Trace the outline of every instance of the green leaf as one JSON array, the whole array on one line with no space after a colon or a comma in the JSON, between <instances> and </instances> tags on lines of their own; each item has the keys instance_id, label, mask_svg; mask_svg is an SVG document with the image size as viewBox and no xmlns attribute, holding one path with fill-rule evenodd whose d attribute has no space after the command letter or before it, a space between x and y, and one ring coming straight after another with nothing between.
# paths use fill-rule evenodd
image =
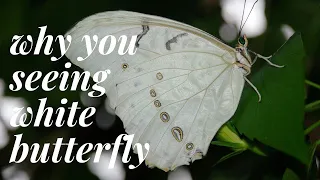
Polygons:
<instances>
[{"instance_id":1,"label":"green leaf","mask_svg":"<svg viewBox=\"0 0 320 180\"><path fill-rule=\"evenodd\" d=\"M239 149L244 150L248 149L248 146L245 146L241 143L236 143L221 141L213 141L210 143L217 146L228 147L234 149Z\"/></svg>"},{"instance_id":2,"label":"green leaf","mask_svg":"<svg viewBox=\"0 0 320 180\"><path fill-rule=\"evenodd\" d=\"M248 149L248 145L246 141L241 139L238 134L236 130L231 123L232 122L229 122L227 123L221 127L217 133L216 138L219 141L212 142L212 144L223 146L230 147L234 149L241 149L243 150Z\"/></svg>"},{"instance_id":3,"label":"green leaf","mask_svg":"<svg viewBox=\"0 0 320 180\"><path fill-rule=\"evenodd\" d=\"M310 112L320 109L320 100L316 100L318 101L315 101L306 105L305 108L305 112Z\"/></svg>"},{"instance_id":4,"label":"green leaf","mask_svg":"<svg viewBox=\"0 0 320 180\"><path fill-rule=\"evenodd\" d=\"M246 85L237 111L232 120L233 120L238 130L252 140L257 140L276 149L294 157L306 165L309 159L308 148L304 138L303 120L304 118L304 63L303 59L305 55L303 45L300 34L295 34L276 52L271 61L277 64L286 66L283 68L276 68L265 63L263 67L249 79L258 89L262 96L262 102L258 103L258 96L250 86Z\"/></svg>"},{"instance_id":5,"label":"green leaf","mask_svg":"<svg viewBox=\"0 0 320 180\"><path fill-rule=\"evenodd\" d=\"M286 169L286 170L283 176L282 180L299 180L300 178L290 169Z\"/></svg>"},{"instance_id":6,"label":"green leaf","mask_svg":"<svg viewBox=\"0 0 320 180\"><path fill-rule=\"evenodd\" d=\"M315 160L314 155L317 148L320 144L320 140L317 140L311 147L310 149L311 153L310 152L311 156L310 161L309 160L308 167L308 177L312 176L312 167L313 163Z\"/></svg>"},{"instance_id":7,"label":"green leaf","mask_svg":"<svg viewBox=\"0 0 320 180\"><path fill-rule=\"evenodd\" d=\"M281 180L283 175L284 170L283 168L283 164L279 163L276 163L276 159L263 157L255 154L249 151L242 152L238 152L233 154L234 156L226 161L223 162L215 166L210 169L211 174L208 180L265 180L269 179L276 180ZM199 168L193 170L193 174L196 179L206 179L204 178L198 178L201 174L200 170L206 167L199 165Z\"/></svg>"},{"instance_id":8,"label":"green leaf","mask_svg":"<svg viewBox=\"0 0 320 180\"><path fill-rule=\"evenodd\" d=\"M305 83L311 86L320 90L320 85L308 80L305 80Z\"/></svg>"},{"instance_id":9,"label":"green leaf","mask_svg":"<svg viewBox=\"0 0 320 180\"><path fill-rule=\"evenodd\" d=\"M318 120L318 121L308 127L305 131L305 135L309 134L310 133L318 127L320 126L320 120Z\"/></svg>"},{"instance_id":10,"label":"green leaf","mask_svg":"<svg viewBox=\"0 0 320 180\"><path fill-rule=\"evenodd\" d=\"M214 166L216 166L216 165L229 159L232 157L236 156L244 152L244 150L236 150L238 151L234 151L224 156L215 163Z\"/></svg>"}]
</instances>

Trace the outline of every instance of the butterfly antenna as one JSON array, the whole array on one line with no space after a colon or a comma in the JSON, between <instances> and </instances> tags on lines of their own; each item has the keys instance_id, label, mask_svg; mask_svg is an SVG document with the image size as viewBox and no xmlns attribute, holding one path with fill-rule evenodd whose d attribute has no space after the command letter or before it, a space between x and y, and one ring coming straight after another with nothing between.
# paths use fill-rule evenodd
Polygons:
<instances>
[{"instance_id":1,"label":"butterfly antenna","mask_svg":"<svg viewBox=\"0 0 320 180\"><path fill-rule=\"evenodd\" d=\"M253 5L244 23L243 24L240 29L240 34L241 32L249 17L254 7L259 0L256 0Z\"/></svg>"},{"instance_id":2,"label":"butterfly antenna","mask_svg":"<svg viewBox=\"0 0 320 180\"><path fill-rule=\"evenodd\" d=\"M242 24L244 16L244 15L246 4L246 0L245 0L243 10L241 21L239 29L239 37L241 34L241 28L242 30L241 26L242 28Z\"/></svg>"}]
</instances>

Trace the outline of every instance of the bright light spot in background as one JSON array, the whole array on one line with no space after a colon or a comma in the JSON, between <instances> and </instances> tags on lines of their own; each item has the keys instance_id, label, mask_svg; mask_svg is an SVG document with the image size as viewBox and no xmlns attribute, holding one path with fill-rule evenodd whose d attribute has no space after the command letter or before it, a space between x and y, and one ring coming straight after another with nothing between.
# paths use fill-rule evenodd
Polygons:
<instances>
[{"instance_id":1,"label":"bright light spot in background","mask_svg":"<svg viewBox=\"0 0 320 180\"><path fill-rule=\"evenodd\" d=\"M104 130L106 130L112 127L115 122L116 118L116 116L109 113L107 111L105 108L106 107L102 107L98 109L97 108L96 117L96 122L98 127Z\"/></svg>"},{"instance_id":2,"label":"bright light spot in background","mask_svg":"<svg viewBox=\"0 0 320 180\"><path fill-rule=\"evenodd\" d=\"M4 88L5 85L3 80L1 78L0 81L0 97L2 97L3 96L5 87Z\"/></svg>"},{"instance_id":3,"label":"bright light spot in background","mask_svg":"<svg viewBox=\"0 0 320 180\"><path fill-rule=\"evenodd\" d=\"M90 161L87 163L89 170L101 180L111 180L109 179L116 180L124 180L125 178L125 170L123 167L122 161L121 160L121 156L118 155L117 159L116 160L115 165L113 169L108 169L109 164L111 157L111 153L109 152L103 152L101 155L99 163L93 163L94 156L95 154L94 153L92 154L91 155Z\"/></svg>"},{"instance_id":4,"label":"bright light spot in background","mask_svg":"<svg viewBox=\"0 0 320 180\"><path fill-rule=\"evenodd\" d=\"M26 107L26 103L27 104L25 100L21 98L4 96L3 95L4 90L5 86L4 81L0 79L0 116L3 121L4 125L6 125L7 128L13 130L18 129L10 125L10 121L11 117L15 114L14 109L18 107L20 108L22 107ZM21 112L21 113L25 113L25 109L27 108L24 108Z\"/></svg>"},{"instance_id":5,"label":"bright light spot in background","mask_svg":"<svg viewBox=\"0 0 320 180\"><path fill-rule=\"evenodd\" d=\"M248 38L249 37L255 37L261 35L266 29L267 25L267 21L265 15L265 0L259 0L256 4L250 15L249 19L247 21L242 31L242 34L246 34ZM244 4L244 0L221 0L222 14L223 19L229 24L231 24L236 25L238 29L240 26L243 9ZM246 7L244 15L244 22L247 17L253 5L256 0L247 0Z\"/></svg>"},{"instance_id":6,"label":"bright light spot in background","mask_svg":"<svg viewBox=\"0 0 320 180\"><path fill-rule=\"evenodd\" d=\"M111 128L114 123L116 119L115 113L113 109L109 106L109 102L107 98L106 100L102 107L98 108L96 114L96 123L98 127L104 130ZM101 100L101 98L95 98L89 97L87 92L81 92L80 95L81 102L86 106L89 107L95 107L99 105Z\"/></svg>"},{"instance_id":7,"label":"bright light spot in background","mask_svg":"<svg viewBox=\"0 0 320 180\"><path fill-rule=\"evenodd\" d=\"M292 27L286 24L283 24L280 29L281 29L282 32L285 38L288 39L293 35L295 31L294 31Z\"/></svg>"},{"instance_id":8,"label":"bright light spot in background","mask_svg":"<svg viewBox=\"0 0 320 180\"><path fill-rule=\"evenodd\" d=\"M109 114L115 115L115 110L110 107L110 102L108 98L106 98L105 103L106 104L104 104L106 109Z\"/></svg>"},{"instance_id":9,"label":"bright light spot in background","mask_svg":"<svg viewBox=\"0 0 320 180\"><path fill-rule=\"evenodd\" d=\"M9 137L7 131L7 130L3 123L2 115L0 113L0 149L1 149L6 146L9 141ZM0 79L0 103L3 98L4 88L4 84L3 80ZM1 111L1 107L0 105L0 109Z\"/></svg>"},{"instance_id":10,"label":"bright light spot in background","mask_svg":"<svg viewBox=\"0 0 320 180\"><path fill-rule=\"evenodd\" d=\"M88 96L88 92L81 92L80 95L80 99L83 105L87 106L88 107L94 107L98 105L99 105L101 99L99 98L95 98Z\"/></svg>"},{"instance_id":11,"label":"bright light spot in background","mask_svg":"<svg viewBox=\"0 0 320 180\"><path fill-rule=\"evenodd\" d=\"M29 180L30 178L26 172L17 168L17 165L13 165L11 166L10 166L2 170L2 176L4 179L5 180Z\"/></svg>"},{"instance_id":12,"label":"bright light spot in background","mask_svg":"<svg viewBox=\"0 0 320 180\"><path fill-rule=\"evenodd\" d=\"M189 172L188 168L182 166L171 172L169 172L168 179L169 180L192 180L192 177L190 171Z\"/></svg>"},{"instance_id":13,"label":"bright light spot in background","mask_svg":"<svg viewBox=\"0 0 320 180\"><path fill-rule=\"evenodd\" d=\"M9 137L6 129L1 120L0 123L0 149L4 148L8 143L9 141Z\"/></svg>"},{"instance_id":14,"label":"bright light spot in background","mask_svg":"<svg viewBox=\"0 0 320 180\"><path fill-rule=\"evenodd\" d=\"M20 108L23 107L25 108L19 113L25 113L26 106L26 102L21 98L11 97L2 97L2 98L0 101L0 114L2 118L4 123L8 129L14 130L18 128L14 127L13 128L10 124L10 120L11 118L15 113L14 109L18 107Z\"/></svg>"},{"instance_id":15,"label":"bright light spot in background","mask_svg":"<svg viewBox=\"0 0 320 180\"><path fill-rule=\"evenodd\" d=\"M96 122L98 127L104 130L106 130L110 128L114 125L116 118L115 114L115 110L110 107L109 103L109 99L107 97L104 103L104 106L98 109L96 115Z\"/></svg>"},{"instance_id":16,"label":"bright light spot in background","mask_svg":"<svg viewBox=\"0 0 320 180\"><path fill-rule=\"evenodd\" d=\"M237 38L237 31L235 27L230 24L224 24L220 27L219 32L220 36L224 41L229 42L230 42Z\"/></svg>"},{"instance_id":17,"label":"bright light spot in background","mask_svg":"<svg viewBox=\"0 0 320 180\"><path fill-rule=\"evenodd\" d=\"M0 149L1 149L6 146L9 140L9 135L8 137L7 129L13 130L17 129L10 125L10 120L12 116L13 114L14 116L14 109L18 107L26 107L26 103L27 104L22 98L9 97L5 97L4 95L5 85L4 80L0 79ZM25 112L25 108L24 111L23 109L21 113L23 113Z\"/></svg>"}]
</instances>

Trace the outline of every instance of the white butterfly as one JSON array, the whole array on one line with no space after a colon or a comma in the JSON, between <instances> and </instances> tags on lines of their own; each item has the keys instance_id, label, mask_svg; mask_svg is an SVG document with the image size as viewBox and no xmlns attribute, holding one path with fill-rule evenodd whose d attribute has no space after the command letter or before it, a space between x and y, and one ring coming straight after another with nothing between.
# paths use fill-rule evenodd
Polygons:
<instances>
[{"instance_id":1,"label":"white butterfly","mask_svg":"<svg viewBox=\"0 0 320 180\"><path fill-rule=\"evenodd\" d=\"M261 97L259 93L246 77L250 72L252 62L247 49L248 42L245 36L239 38L238 45L235 49L223 43L216 38L205 32L189 25L161 17L126 11L113 11L96 14L81 21L71 30L67 34L72 36L73 40L66 56L75 64L92 74L100 70L110 69L111 73L103 84L111 106L123 122L127 134L135 134L133 143L150 143L150 150L145 163L150 167L157 167L165 171L172 170L179 166L188 164L192 161L199 159L206 154L211 141L220 127L233 116L237 108L245 81L249 83ZM115 51L107 56L101 55L96 49L89 58L83 61L77 61L77 57L85 53L85 46L80 42L83 35L103 37L107 35L113 35L118 38L122 35L139 35L136 43L137 49L135 56L126 54L121 56ZM255 54L257 58L262 58L272 65L278 67L267 59L271 58Z\"/></svg>"}]
</instances>

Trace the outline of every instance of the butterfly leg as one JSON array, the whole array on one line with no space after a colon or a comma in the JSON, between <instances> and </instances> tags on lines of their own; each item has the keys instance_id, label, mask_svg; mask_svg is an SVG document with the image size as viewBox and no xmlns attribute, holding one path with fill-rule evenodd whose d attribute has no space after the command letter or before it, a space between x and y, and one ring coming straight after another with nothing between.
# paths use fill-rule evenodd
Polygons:
<instances>
[{"instance_id":1,"label":"butterfly leg","mask_svg":"<svg viewBox=\"0 0 320 180\"><path fill-rule=\"evenodd\" d=\"M252 51L249 51L252 53L256 56L253 62L254 63L257 59L258 58L265 60L269 65L279 68L283 68L285 66L283 65L278 65L271 62L270 59L272 58L272 54L271 56L263 56L259 54Z\"/></svg>"},{"instance_id":2,"label":"butterfly leg","mask_svg":"<svg viewBox=\"0 0 320 180\"><path fill-rule=\"evenodd\" d=\"M261 98L262 100L261 95L256 87L244 76L245 81L253 88L258 95L259 100L257 101L260 102L261 102Z\"/></svg>"},{"instance_id":3,"label":"butterfly leg","mask_svg":"<svg viewBox=\"0 0 320 180\"><path fill-rule=\"evenodd\" d=\"M258 58L258 56L255 56L254 60L253 60L251 65L253 65L256 61Z\"/></svg>"}]
</instances>

